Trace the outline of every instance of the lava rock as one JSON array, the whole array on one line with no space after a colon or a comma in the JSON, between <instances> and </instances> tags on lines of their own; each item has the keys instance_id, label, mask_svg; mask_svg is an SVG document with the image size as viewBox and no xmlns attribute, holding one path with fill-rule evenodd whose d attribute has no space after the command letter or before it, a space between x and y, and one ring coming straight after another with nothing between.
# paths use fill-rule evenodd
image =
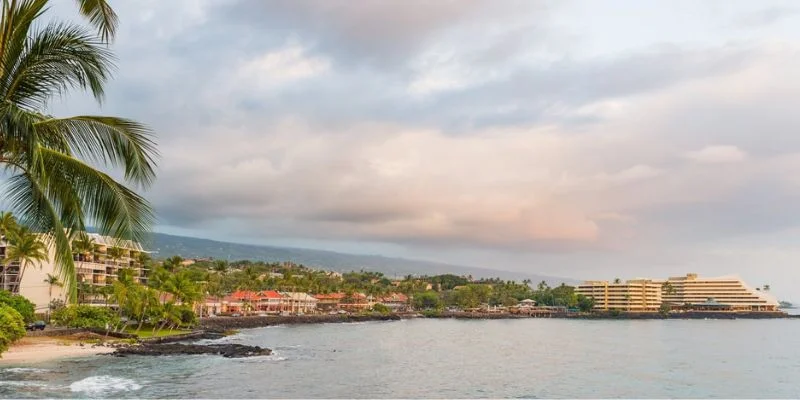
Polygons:
<instances>
[{"instance_id":1,"label":"lava rock","mask_svg":"<svg viewBox=\"0 0 800 400\"><path fill-rule=\"evenodd\" d=\"M166 344L144 344L122 348L118 348L114 354L116 356L138 355L151 356L178 355L193 355L206 354L221 355L227 358L237 358L272 355L272 350L267 348L237 344L211 344L207 345L168 343Z\"/></svg>"}]
</instances>

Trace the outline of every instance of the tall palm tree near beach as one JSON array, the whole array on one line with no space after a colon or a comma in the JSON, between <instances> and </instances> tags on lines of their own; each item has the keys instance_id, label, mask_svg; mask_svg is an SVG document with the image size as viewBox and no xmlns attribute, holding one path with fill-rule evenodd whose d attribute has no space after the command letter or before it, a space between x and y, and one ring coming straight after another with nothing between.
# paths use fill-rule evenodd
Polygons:
<instances>
[{"instance_id":1,"label":"tall palm tree near beach","mask_svg":"<svg viewBox=\"0 0 800 400\"><path fill-rule=\"evenodd\" d=\"M25 272L28 267L39 265L48 259L47 248L38 235L32 232L26 226L20 226L9 234L8 241L9 243L6 252L4 263L7 265L14 262L18 263L19 269L16 285L19 287L22 281Z\"/></svg>"},{"instance_id":2,"label":"tall palm tree near beach","mask_svg":"<svg viewBox=\"0 0 800 400\"><path fill-rule=\"evenodd\" d=\"M48 103L72 89L90 92L99 103L103 98L105 85L114 66L112 52L106 47L116 31L117 19L106 0L78 0L80 11L98 31L93 31L71 22L37 23L48 7L49 0L3 0L0 27L0 97L0 162L7 175L3 193L7 202L23 224L38 232L46 233L44 238L53 249L57 273L68 289L69 300L74 300L77 294L75 267L70 244L70 235L85 230L88 221L103 234L126 239L143 240L154 216L148 202L133 190L149 186L155 178L155 160L157 153L151 132L145 126L123 118L86 115L60 118L46 113ZM118 181L99 168L108 168L122 172L123 179Z\"/></svg>"},{"instance_id":3,"label":"tall palm tree near beach","mask_svg":"<svg viewBox=\"0 0 800 400\"><path fill-rule=\"evenodd\" d=\"M63 285L58 276L53 275L48 273L44 281L44 282L48 284L48 310L47 308L48 320L49 318L49 314L51 309L50 305L51 305L53 300L52 297L52 291L54 286L58 287L62 287Z\"/></svg>"}]
</instances>

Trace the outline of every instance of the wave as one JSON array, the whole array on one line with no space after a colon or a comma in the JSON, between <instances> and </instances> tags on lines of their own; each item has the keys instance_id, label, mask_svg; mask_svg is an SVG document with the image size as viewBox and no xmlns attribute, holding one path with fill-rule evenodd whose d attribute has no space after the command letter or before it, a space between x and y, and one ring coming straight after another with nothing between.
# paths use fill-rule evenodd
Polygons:
<instances>
[{"instance_id":1,"label":"wave","mask_svg":"<svg viewBox=\"0 0 800 400\"><path fill-rule=\"evenodd\" d=\"M245 358L237 359L237 361L245 363L253 363L272 362L276 362L285 361L289 359L286 357L280 356L276 354L274 354L267 356L258 356Z\"/></svg>"},{"instance_id":2,"label":"wave","mask_svg":"<svg viewBox=\"0 0 800 400\"><path fill-rule=\"evenodd\" d=\"M79 392L91 395L98 395L126 391L133 391L141 389L142 386L138 384L132 379L117 377L105 375L99 376L92 376L72 383L69 387L72 392Z\"/></svg>"},{"instance_id":3,"label":"wave","mask_svg":"<svg viewBox=\"0 0 800 400\"><path fill-rule=\"evenodd\" d=\"M0 369L0 372L9 373L44 373L49 372L52 370L38 368L18 367L14 367L16 368L12 368Z\"/></svg>"},{"instance_id":4,"label":"wave","mask_svg":"<svg viewBox=\"0 0 800 400\"><path fill-rule=\"evenodd\" d=\"M44 387L48 386L47 383L42 382L28 381L0 381L0 387L8 386L15 387Z\"/></svg>"}]
</instances>

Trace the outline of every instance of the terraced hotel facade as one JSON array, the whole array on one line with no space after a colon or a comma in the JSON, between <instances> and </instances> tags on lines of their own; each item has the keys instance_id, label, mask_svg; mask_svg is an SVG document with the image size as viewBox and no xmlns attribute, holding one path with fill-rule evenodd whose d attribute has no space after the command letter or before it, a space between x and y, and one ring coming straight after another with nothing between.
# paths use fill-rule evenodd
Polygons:
<instances>
[{"instance_id":1,"label":"terraced hotel facade","mask_svg":"<svg viewBox=\"0 0 800 400\"><path fill-rule=\"evenodd\" d=\"M750 287L738 277L732 276L705 278L691 272L685 276L673 277L666 279L636 279L623 282L588 281L576 286L576 293L595 299L594 309L599 310L617 310L637 312L656 312L664 304L672 308L708 309L718 311L777 311L780 303L769 293Z\"/></svg>"},{"instance_id":2,"label":"terraced hotel facade","mask_svg":"<svg viewBox=\"0 0 800 400\"><path fill-rule=\"evenodd\" d=\"M119 270L126 268L133 270L134 280L143 284L147 282L149 270L142 265L142 256L147 253L139 243L125 240L120 240L97 234L87 234L93 243L93 250L73 254L76 269L77 281L96 286L102 286L111 285L117 278ZM27 267L20 282L19 277L19 265L15 262L4 265L0 264L0 288L23 295L36 305L37 312L46 310L51 300L56 299L65 300L65 289L57 285L51 285L45 282L48 275L58 276L51 250L48 262ZM0 242L0 261L5 254L7 244ZM95 302L102 303L103 299L87 299L89 303Z\"/></svg>"}]
</instances>

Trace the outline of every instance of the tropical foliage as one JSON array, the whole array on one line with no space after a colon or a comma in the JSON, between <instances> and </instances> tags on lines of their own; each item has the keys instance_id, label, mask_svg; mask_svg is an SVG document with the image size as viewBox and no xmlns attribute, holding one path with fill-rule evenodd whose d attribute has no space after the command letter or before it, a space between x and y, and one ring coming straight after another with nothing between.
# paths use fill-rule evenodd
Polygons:
<instances>
[{"instance_id":1,"label":"tropical foliage","mask_svg":"<svg viewBox=\"0 0 800 400\"><path fill-rule=\"evenodd\" d=\"M44 233L48 245L52 245L59 276L67 288L71 301L77 297L76 275L69 235L84 231L89 222L103 234L119 238L140 240L148 229L153 216L150 204L133 190L149 186L154 180L156 151L151 132L146 127L125 118L87 115L62 118L46 113L48 102L74 89L91 93L97 101L103 100L105 84L111 76L114 58L107 46L116 29L117 17L105 0L78 0L79 9L97 31L90 30L71 22L39 23L47 8L48 0L4 0L2 6L2 20L0 24L0 95L4 100L0 106L0 161L9 177L4 188L5 200L23 223L33 231ZM101 168L120 170L123 174L123 181L116 180Z\"/></svg>"},{"instance_id":2,"label":"tropical foliage","mask_svg":"<svg viewBox=\"0 0 800 400\"><path fill-rule=\"evenodd\" d=\"M31 301L24 297L19 295L14 295L7 291L0 290L0 304L6 305L18 312L25 322L33 322L35 319L35 306Z\"/></svg>"},{"instance_id":3,"label":"tropical foliage","mask_svg":"<svg viewBox=\"0 0 800 400\"><path fill-rule=\"evenodd\" d=\"M8 305L4 304L0 304L0 353L6 351L11 344L25 335L25 330L24 321L21 315L14 309Z\"/></svg>"}]
</instances>

